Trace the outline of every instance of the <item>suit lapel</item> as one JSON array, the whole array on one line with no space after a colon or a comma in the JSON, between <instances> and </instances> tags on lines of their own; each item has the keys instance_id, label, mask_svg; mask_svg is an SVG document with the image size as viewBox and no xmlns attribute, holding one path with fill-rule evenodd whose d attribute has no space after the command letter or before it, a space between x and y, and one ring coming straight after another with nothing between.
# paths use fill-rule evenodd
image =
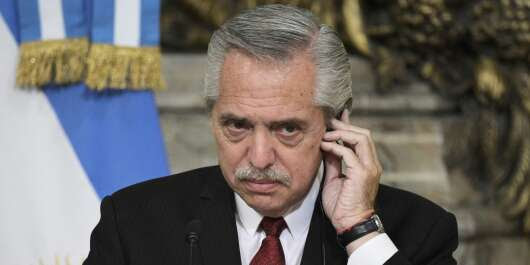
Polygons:
<instances>
[{"instance_id":1,"label":"suit lapel","mask_svg":"<svg viewBox=\"0 0 530 265\"><path fill-rule=\"evenodd\" d=\"M201 238L199 242L202 256L202 264L206 265L221 264L241 264L238 240L234 214L234 196L232 191L227 185L219 170L217 170L217 174L213 174L205 177L209 179L201 194L200 203L200 214L202 226Z\"/></svg>"}]
</instances>

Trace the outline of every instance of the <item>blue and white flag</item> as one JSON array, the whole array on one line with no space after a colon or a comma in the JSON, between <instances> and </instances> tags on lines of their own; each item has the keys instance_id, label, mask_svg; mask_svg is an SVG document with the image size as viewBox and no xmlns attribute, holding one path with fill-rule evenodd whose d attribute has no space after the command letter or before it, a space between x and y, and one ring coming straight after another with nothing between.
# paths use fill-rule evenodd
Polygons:
<instances>
[{"instance_id":1,"label":"blue and white flag","mask_svg":"<svg viewBox=\"0 0 530 265\"><path fill-rule=\"evenodd\" d=\"M92 88L99 90L110 88L121 89L125 88L140 89L150 88L155 89L161 89L165 87L161 74L159 43L159 0L91 0L93 16L91 22L91 45L87 61L87 69L86 84Z\"/></svg>"},{"instance_id":2,"label":"blue and white flag","mask_svg":"<svg viewBox=\"0 0 530 265\"><path fill-rule=\"evenodd\" d=\"M83 0L23 0L16 3L20 42L20 58L17 73L17 84L27 87L40 86L51 83L60 84L66 84L78 82L83 79L89 46L88 36L90 24L90 9L87 1Z\"/></svg>"},{"instance_id":3,"label":"blue and white flag","mask_svg":"<svg viewBox=\"0 0 530 265\"><path fill-rule=\"evenodd\" d=\"M75 19L61 11L70 0L1 0L0 6L0 96L0 265L73 265L80 264L88 253L90 233L99 218L99 205L102 197L130 184L168 174L168 166L153 95L151 91L104 90L100 92L89 89L82 83L59 87L49 85L39 89L21 89L16 86L16 72L19 49L22 39L21 29L27 26L22 21L18 3L23 2L37 2L38 24L41 39L58 39L68 37L69 27ZM143 27L141 23L129 25L131 31L141 32ZM43 21L43 18L64 15L52 23ZM141 7L145 1L129 0L125 2ZM130 16L140 16L141 12L126 14ZM120 1L106 1L114 5ZM158 5L158 1L148 1L152 4ZM43 27L58 27L63 29L52 29ZM157 27L149 30L159 31Z\"/></svg>"},{"instance_id":4,"label":"blue and white flag","mask_svg":"<svg viewBox=\"0 0 530 265\"><path fill-rule=\"evenodd\" d=\"M17 73L17 84L26 87L54 84L64 85L84 81L90 88L99 90L110 89L133 89L137 90L152 89L163 89L165 85L161 76L159 40L159 0L23 0L17 1L20 43L20 58Z\"/></svg>"}]
</instances>

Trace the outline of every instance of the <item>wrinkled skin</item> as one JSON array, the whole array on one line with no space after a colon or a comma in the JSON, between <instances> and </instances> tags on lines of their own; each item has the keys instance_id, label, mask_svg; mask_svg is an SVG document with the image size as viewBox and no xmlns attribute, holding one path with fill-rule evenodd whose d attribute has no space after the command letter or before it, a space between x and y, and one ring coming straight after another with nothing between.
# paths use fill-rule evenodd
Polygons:
<instances>
[{"instance_id":1,"label":"wrinkled skin","mask_svg":"<svg viewBox=\"0 0 530 265\"><path fill-rule=\"evenodd\" d=\"M376 154L375 147L368 130L351 125L349 119L349 113L345 111L340 120L334 119L330 122L332 131L326 133L326 123L322 109L313 103L315 80L315 67L308 53L301 53L286 62L264 62L237 51L230 51L226 56L221 72L219 97L213 108L211 115L211 124L218 149L219 162L225 179L230 187L241 196L246 203L262 215L275 217L283 215L304 198L312 184L322 159L326 168L323 196L323 204L325 212L339 233L368 218L373 214L374 203L382 170ZM271 169L289 176L289 183L264 179L254 180L241 180L236 177L236 170L249 167L260 170ZM351 253L354 249L375 235L372 233L350 244L347 250ZM341 168L344 161L345 169Z\"/></svg>"}]
</instances>

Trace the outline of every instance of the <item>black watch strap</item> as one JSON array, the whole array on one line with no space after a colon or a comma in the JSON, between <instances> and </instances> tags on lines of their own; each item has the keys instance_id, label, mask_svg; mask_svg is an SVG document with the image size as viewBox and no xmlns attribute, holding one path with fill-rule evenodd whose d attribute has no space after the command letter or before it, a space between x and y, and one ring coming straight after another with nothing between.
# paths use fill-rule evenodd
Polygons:
<instances>
[{"instance_id":1,"label":"black watch strap","mask_svg":"<svg viewBox=\"0 0 530 265\"><path fill-rule=\"evenodd\" d=\"M349 244L355 240L365 235L375 231L384 232L382 224L378 216L374 215L368 220L360 223L354 226L350 229L337 236L340 244L345 248Z\"/></svg>"}]
</instances>

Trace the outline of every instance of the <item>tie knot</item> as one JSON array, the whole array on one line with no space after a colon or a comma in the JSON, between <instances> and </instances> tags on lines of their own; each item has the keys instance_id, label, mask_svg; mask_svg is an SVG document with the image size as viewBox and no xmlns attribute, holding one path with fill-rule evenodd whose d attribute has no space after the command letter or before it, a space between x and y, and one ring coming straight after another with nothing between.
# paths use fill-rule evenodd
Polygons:
<instances>
[{"instance_id":1,"label":"tie knot","mask_svg":"<svg viewBox=\"0 0 530 265\"><path fill-rule=\"evenodd\" d=\"M270 217L264 217L261 222L260 226L264 231L267 236L271 236L278 237L281 233L287 226L283 218L283 217L274 218Z\"/></svg>"}]
</instances>

